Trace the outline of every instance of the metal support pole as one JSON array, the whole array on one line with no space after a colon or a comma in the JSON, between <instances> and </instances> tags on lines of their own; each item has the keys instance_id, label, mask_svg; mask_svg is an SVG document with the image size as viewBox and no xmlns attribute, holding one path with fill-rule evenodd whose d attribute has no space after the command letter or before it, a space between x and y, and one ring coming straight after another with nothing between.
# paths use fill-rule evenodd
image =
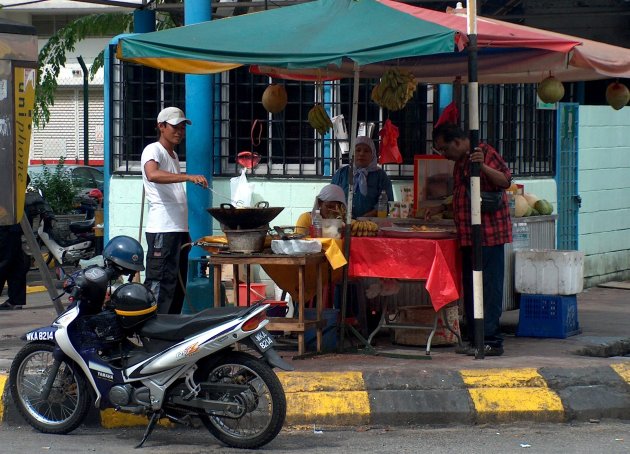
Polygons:
<instances>
[{"instance_id":1,"label":"metal support pole","mask_svg":"<svg viewBox=\"0 0 630 454\"><path fill-rule=\"evenodd\" d=\"M20 222L21 227L26 240L35 260L41 275L44 285L46 288L56 310L57 314L61 314L65 310L59 300L59 296L56 289L48 268L42 256L38 245L27 217L25 213Z\"/></svg>"},{"instance_id":2,"label":"metal support pole","mask_svg":"<svg viewBox=\"0 0 630 454\"><path fill-rule=\"evenodd\" d=\"M88 76L88 71L87 67L84 62L82 56L78 56L78 61L82 69L83 75L83 135L84 139L83 143L84 147L83 156L84 165L89 165L89 99Z\"/></svg>"},{"instance_id":3,"label":"metal support pole","mask_svg":"<svg viewBox=\"0 0 630 454\"><path fill-rule=\"evenodd\" d=\"M372 350L368 342L351 326L346 324L346 313L348 294L348 271L350 259L351 228L354 185L353 177L354 152L357 133L357 126L359 95L359 78L360 70L359 66L355 61L354 66L353 91L353 99L351 121L351 132L349 153L348 192L346 223L344 241L344 254L348 263L344 268L343 272L342 291L341 313L340 334L339 351L343 351L345 335L347 328L364 344L367 349Z\"/></svg>"},{"instance_id":4,"label":"metal support pole","mask_svg":"<svg viewBox=\"0 0 630 454\"><path fill-rule=\"evenodd\" d=\"M484 312L483 279L482 240L481 209L480 174L481 164L472 162L471 167L470 189L471 199L472 255L472 273L474 310L474 344L476 348L475 359L484 359ZM469 41L468 52L468 78L469 134L471 151L479 144L479 126L477 48L477 12L476 1L472 0L467 3L467 28Z\"/></svg>"}]
</instances>

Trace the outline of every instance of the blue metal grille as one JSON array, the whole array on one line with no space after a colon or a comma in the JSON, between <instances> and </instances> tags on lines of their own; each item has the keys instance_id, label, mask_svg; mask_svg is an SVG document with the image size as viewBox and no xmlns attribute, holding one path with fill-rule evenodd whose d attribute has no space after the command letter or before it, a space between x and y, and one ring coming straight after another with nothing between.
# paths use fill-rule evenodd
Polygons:
<instances>
[{"instance_id":1,"label":"blue metal grille","mask_svg":"<svg viewBox=\"0 0 630 454\"><path fill-rule=\"evenodd\" d=\"M557 114L558 173L557 177L558 213L557 235L558 241L557 248L565 250L578 250L578 215L580 203L578 192L578 170L577 166L578 146L578 121L579 105L575 103L560 103Z\"/></svg>"}]
</instances>

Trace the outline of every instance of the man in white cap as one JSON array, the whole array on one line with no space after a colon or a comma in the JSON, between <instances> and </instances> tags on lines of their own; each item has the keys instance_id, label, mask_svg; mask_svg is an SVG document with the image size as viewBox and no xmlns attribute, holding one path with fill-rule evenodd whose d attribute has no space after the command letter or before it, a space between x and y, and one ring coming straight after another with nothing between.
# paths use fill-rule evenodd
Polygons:
<instances>
[{"instance_id":1,"label":"man in white cap","mask_svg":"<svg viewBox=\"0 0 630 454\"><path fill-rule=\"evenodd\" d=\"M146 227L146 238L148 246L146 261L146 273L145 286L152 290L157 300L159 313L180 314L183 303L187 276L188 256L190 246L181 248L190 242L187 203L184 182L192 182L205 188L209 185L204 175L190 175L181 173L179 160L174 148L185 139L186 125L192 124L181 109L174 107L167 107L160 112L157 118L157 126L159 133L158 141L150 144L143 150L141 158L142 173L144 186L149 205L149 209Z\"/></svg>"}]
</instances>

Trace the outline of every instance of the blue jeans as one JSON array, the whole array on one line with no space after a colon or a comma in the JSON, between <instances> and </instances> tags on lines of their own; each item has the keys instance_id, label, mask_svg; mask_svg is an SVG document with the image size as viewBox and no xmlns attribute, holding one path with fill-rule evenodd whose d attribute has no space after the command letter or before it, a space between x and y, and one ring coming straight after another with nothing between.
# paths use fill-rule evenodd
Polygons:
<instances>
[{"instance_id":1,"label":"blue jeans","mask_svg":"<svg viewBox=\"0 0 630 454\"><path fill-rule=\"evenodd\" d=\"M482 247L483 293L484 321L484 343L496 347L501 347L503 343L503 338L500 331L500 318L502 311L503 285L504 278L504 245ZM468 341L473 343L475 338L474 327L474 312L472 272L472 247L461 247L465 314L468 328Z\"/></svg>"}]
</instances>

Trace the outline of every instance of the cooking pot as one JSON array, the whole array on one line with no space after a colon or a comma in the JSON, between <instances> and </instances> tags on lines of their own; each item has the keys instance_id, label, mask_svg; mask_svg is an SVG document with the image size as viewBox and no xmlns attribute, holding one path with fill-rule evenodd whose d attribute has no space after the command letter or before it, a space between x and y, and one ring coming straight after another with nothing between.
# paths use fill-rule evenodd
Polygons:
<instances>
[{"instance_id":1,"label":"cooking pot","mask_svg":"<svg viewBox=\"0 0 630 454\"><path fill-rule=\"evenodd\" d=\"M232 252L248 253L261 252L264 248L265 241L268 229L266 226L265 228L249 229L223 230L227 238L228 250Z\"/></svg>"},{"instance_id":2,"label":"cooking pot","mask_svg":"<svg viewBox=\"0 0 630 454\"><path fill-rule=\"evenodd\" d=\"M208 208L207 211L222 224L222 229L226 232L226 228L230 230L245 229L254 229L265 226L279 214L285 208L281 207L270 207L268 202L264 201L257 203L255 207L249 208L237 208L230 204L226 203L221 204L219 208Z\"/></svg>"}]
</instances>

